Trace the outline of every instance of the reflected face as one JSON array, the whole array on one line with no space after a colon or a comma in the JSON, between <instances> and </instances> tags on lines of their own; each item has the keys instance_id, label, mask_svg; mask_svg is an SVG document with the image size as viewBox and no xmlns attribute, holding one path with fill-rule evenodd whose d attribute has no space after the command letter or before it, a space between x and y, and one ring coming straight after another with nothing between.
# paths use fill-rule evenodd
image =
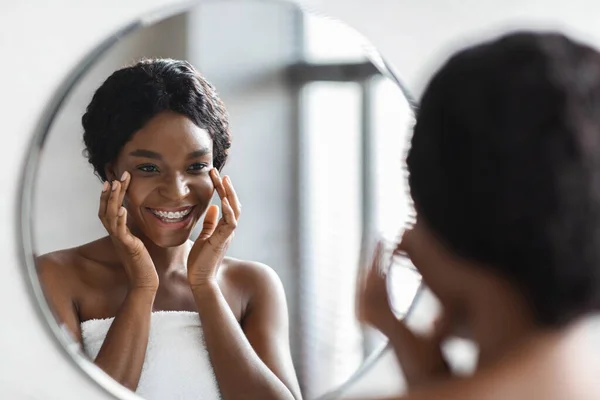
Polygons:
<instances>
[{"instance_id":1,"label":"reflected face","mask_svg":"<svg viewBox=\"0 0 600 400\"><path fill-rule=\"evenodd\" d=\"M161 247L179 246L188 240L194 227L206 210L213 196L214 188L209 172L213 167L212 140L207 131L198 127L187 117L167 110L155 116L140 130L134 134L132 138L122 149L112 168L115 177L119 178L124 171L131 173L131 181L123 203L128 212L128 225L134 234L147 238Z\"/></svg>"}]
</instances>

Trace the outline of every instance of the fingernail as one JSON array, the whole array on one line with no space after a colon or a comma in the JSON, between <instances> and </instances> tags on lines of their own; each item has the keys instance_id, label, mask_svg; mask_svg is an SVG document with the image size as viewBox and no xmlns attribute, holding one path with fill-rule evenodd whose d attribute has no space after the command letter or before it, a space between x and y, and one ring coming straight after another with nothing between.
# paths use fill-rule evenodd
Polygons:
<instances>
[{"instance_id":1,"label":"fingernail","mask_svg":"<svg viewBox=\"0 0 600 400\"><path fill-rule=\"evenodd\" d=\"M113 181L112 186L112 191L115 191L117 189L118 181Z\"/></svg>"},{"instance_id":2,"label":"fingernail","mask_svg":"<svg viewBox=\"0 0 600 400\"><path fill-rule=\"evenodd\" d=\"M102 192L106 192L108 189L110 185L109 185L108 181L104 181L103 184L102 188Z\"/></svg>"},{"instance_id":3,"label":"fingernail","mask_svg":"<svg viewBox=\"0 0 600 400\"><path fill-rule=\"evenodd\" d=\"M125 212L125 208L123 207L121 207L118 212L118 216L123 216L123 215Z\"/></svg>"},{"instance_id":4,"label":"fingernail","mask_svg":"<svg viewBox=\"0 0 600 400\"><path fill-rule=\"evenodd\" d=\"M123 173L120 179L122 182L126 180L128 172L127 171L123 172Z\"/></svg>"}]
</instances>

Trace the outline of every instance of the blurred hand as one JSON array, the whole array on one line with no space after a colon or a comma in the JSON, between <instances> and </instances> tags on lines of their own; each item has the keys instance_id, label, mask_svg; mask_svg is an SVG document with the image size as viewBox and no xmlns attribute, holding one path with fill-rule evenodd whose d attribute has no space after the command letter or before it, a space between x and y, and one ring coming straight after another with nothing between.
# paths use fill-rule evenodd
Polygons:
<instances>
[{"instance_id":1,"label":"blurred hand","mask_svg":"<svg viewBox=\"0 0 600 400\"><path fill-rule=\"evenodd\" d=\"M376 247L371 265L360 270L357 303L357 314L359 321L372 326L385 334L394 327L398 321L392 310L389 300L387 285L387 272L384 267L383 252L383 243L378 243Z\"/></svg>"},{"instance_id":2,"label":"blurred hand","mask_svg":"<svg viewBox=\"0 0 600 400\"><path fill-rule=\"evenodd\" d=\"M451 376L451 372L441 350L441 344L448 334L449 323L443 315L438 318L432 332L426 335L418 335L406 326L405 322L397 319L392 310L389 300L387 288L387 270L384 266L391 264L391 258L386 261L383 257L383 245L378 243L371 265L363 271L360 281L357 307L359 320L374 327L383 333L389 340L394 349L406 379L408 386L413 389L431 382ZM404 252L405 246L401 243L395 253ZM411 235L408 230L401 241L405 241L406 234Z\"/></svg>"}]
</instances>

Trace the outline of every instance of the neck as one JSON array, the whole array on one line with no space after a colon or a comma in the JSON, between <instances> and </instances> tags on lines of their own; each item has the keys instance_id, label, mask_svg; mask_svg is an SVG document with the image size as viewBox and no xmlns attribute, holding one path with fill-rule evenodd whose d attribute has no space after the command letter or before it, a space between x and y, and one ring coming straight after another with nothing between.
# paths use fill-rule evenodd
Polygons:
<instances>
[{"instance_id":1,"label":"neck","mask_svg":"<svg viewBox=\"0 0 600 400\"><path fill-rule=\"evenodd\" d=\"M494 281L489 284L480 285L477 294L471 303L468 314L473 338L479 346L479 352L478 367L484 367L495 362L518 347L540 330L535 323L531 309L526 300L507 282Z\"/></svg>"},{"instance_id":2,"label":"neck","mask_svg":"<svg viewBox=\"0 0 600 400\"><path fill-rule=\"evenodd\" d=\"M159 279L171 273L179 270L186 269L187 262L187 258L191 249L191 244L189 240L178 246L170 247L161 247L157 245L150 239L141 232L137 231L134 234L142 241L154 263Z\"/></svg>"}]
</instances>

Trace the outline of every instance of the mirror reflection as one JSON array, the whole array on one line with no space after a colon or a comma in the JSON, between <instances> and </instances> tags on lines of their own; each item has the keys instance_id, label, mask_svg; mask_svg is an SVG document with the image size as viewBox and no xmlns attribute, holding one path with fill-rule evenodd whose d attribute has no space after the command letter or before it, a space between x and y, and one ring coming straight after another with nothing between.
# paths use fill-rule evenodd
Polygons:
<instances>
[{"instance_id":1,"label":"mirror reflection","mask_svg":"<svg viewBox=\"0 0 600 400\"><path fill-rule=\"evenodd\" d=\"M380 350L386 341L377 333L357 321L355 307L357 276L375 236L393 241L410 212L402 161L413 118L412 108L399 85L366 56L373 51L359 34L335 20L308 14L289 4L276 2L234 1L208 2L133 33L116 43L91 67L68 96L45 139L36 179L33 216L38 272L49 306L68 337L81 349L82 362L92 362L118 382L147 399L230 398L246 392L259 399L318 398L350 379L368 357ZM398 317L405 315L420 285L420 276L410 267L395 269L390 282L393 307Z\"/></svg>"}]
</instances>

